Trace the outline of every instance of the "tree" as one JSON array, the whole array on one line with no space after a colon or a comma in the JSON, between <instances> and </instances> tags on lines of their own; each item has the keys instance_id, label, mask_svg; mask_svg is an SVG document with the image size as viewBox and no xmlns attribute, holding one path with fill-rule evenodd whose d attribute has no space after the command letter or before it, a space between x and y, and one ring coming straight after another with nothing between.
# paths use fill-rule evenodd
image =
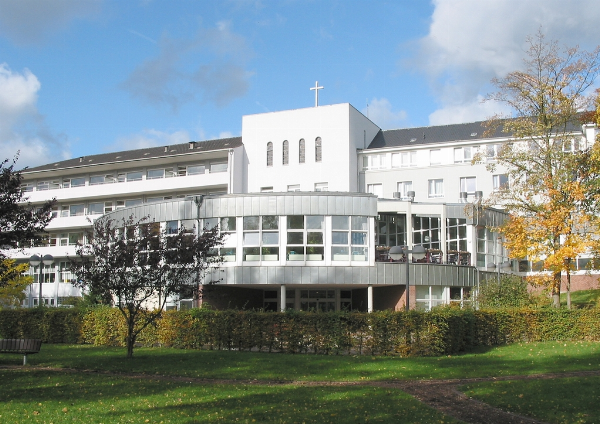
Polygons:
<instances>
[{"instance_id":1,"label":"tree","mask_svg":"<svg viewBox=\"0 0 600 424\"><path fill-rule=\"evenodd\" d=\"M22 171L15 169L18 156L10 162L7 158L0 163L0 249L10 249L28 247L42 242L44 230L52 218L51 210L55 200L50 200L39 206L34 207L30 204L21 187L23 178ZM0 250L0 275L9 275L6 261L6 255ZM7 284L9 280L0 279L0 287Z\"/></svg>"},{"instance_id":2,"label":"tree","mask_svg":"<svg viewBox=\"0 0 600 424\"><path fill-rule=\"evenodd\" d=\"M197 287L207 268L220 262L220 258L214 254L216 249L222 242L222 237L216 229L201 231L198 236L193 229L181 227L175 234L168 234L160 228L160 223L150 222L145 218L139 219L132 217L119 221L103 218L96 220L93 226L93 234L89 234L87 243L78 246L76 250L77 258L70 258L70 269L77 277L76 286L86 289L104 298L112 298L119 309L127 325L126 345L128 358L132 357L136 340L141 331L156 320L161 314L168 299L172 296Z\"/></svg>"},{"instance_id":3,"label":"tree","mask_svg":"<svg viewBox=\"0 0 600 424\"><path fill-rule=\"evenodd\" d=\"M17 264L15 259L4 259L0 267L0 281L5 281L6 283L0 287L0 307L6 306L11 307L19 306L25 297L25 288L33 282L33 277L22 275L29 270L29 264L25 263Z\"/></svg>"},{"instance_id":4,"label":"tree","mask_svg":"<svg viewBox=\"0 0 600 424\"><path fill-rule=\"evenodd\" d=\"M503 275L500 279L493 277L486 279L480 285L476 296L476 300L480 308L490 308L495 309L500 308L521 307L526 306L532 303L532 299L527 287L528 285L524 279L515 275Z\"/></svg>"},{"instance_id":5,"label":"tree","mask_svg":"<svg viewBox=\"0 0 600 424\"><path fill-rule=\"evenodd\" d=\"M541 31L527 39L528 48L523 71L514 71L503 77L492 81L498 90L486 98L509 105L513 113L512 117L496 116L487 121L488 131L494 131L499 127L510 136L511 141L503 145L496 157L496 163L489 164L488 169L493 172L498 168L504 169L510 184L489 196L485 203L504 206L511 216L499 229L505 236L506 244L513 257L543 260L545 271L552 273L551 293L556 307L560 306L561 275L564 270L569 278L575 257L590 248L590 236L586 229L596 220L581 206L587 195L586 185L579 176L577 153L581 147L574 133L581 122L582 111L590 109L593 98L587 94L600 70L600 47L588 53L576 47L561 50L556 41L547 41Z\"/></svg>"}]
</instances>

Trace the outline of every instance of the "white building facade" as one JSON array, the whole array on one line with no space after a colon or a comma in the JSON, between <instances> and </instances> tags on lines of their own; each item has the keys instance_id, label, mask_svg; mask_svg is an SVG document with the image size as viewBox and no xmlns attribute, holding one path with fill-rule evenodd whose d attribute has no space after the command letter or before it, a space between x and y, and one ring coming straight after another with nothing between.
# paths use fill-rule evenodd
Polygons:
<instances>
[{"instance_id":1,"label":"white building facade","mask_svg":"<svg viewBox=\"0 0 600 424\"><path fill-rule=\"evenodd\" d=\"M120 152L78 158L25 170L23 187L33 205L57 198L46 245L8 254L25 262L31 254L53 255L55 264L42 269L42 284L32 284L23 306L36 306L40 287L44 304L59 307L67 297L82 295L71 283L66 261L93 221L101 217L148 216L165 226L192 225L195 229L216 226L228 235L220 252L225 262L201 283L211 280L218 283L203 286L198 297L174 300L170 307L197 306L205 302L216 307L316 310L353 310L403 309L406 304L406 263L391 261L390 247L423 245L427 252L422 262L409 265L410 306L424 309L450 302L467 302L483 273L509 261L498 238L486 228L507 218L501 211L488 210L483 214L472 213L478 199L508 182L501 170L491 175L483 164L471 165L472 156L484 151L487 159L493 161L499 145L507 140L504 135L484 136L482 123L383 131L349 104L327 106L243 116L241 137ZM584 141L595 134L595 127L585 126L576 136Z\"/></svg>"}]
</instances>

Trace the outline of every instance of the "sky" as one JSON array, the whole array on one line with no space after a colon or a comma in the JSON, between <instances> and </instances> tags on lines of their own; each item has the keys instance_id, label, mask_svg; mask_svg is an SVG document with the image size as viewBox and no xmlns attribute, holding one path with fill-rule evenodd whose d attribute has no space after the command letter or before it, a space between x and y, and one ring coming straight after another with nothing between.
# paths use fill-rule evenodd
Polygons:
<instances>
[{"instance_id":1,"label":"sky","mask_svg":"<svg viewBox=\"0 0 600 424\"><path fill-rule=\"evenodd\" d=\"M242 115L314 107L315 97L310 88L319 82L319 105L350 103L383 129L388 129L478 121L504 110L502 105L482 101L493 89L490 80L522 67L527 37L541 30L549 40L590 50L600 43L600 10L596 0L198 0L0 0L0 159L19 155L17 167L33 166L93 154L241 135Z\"/></svg>"}]
</instances>

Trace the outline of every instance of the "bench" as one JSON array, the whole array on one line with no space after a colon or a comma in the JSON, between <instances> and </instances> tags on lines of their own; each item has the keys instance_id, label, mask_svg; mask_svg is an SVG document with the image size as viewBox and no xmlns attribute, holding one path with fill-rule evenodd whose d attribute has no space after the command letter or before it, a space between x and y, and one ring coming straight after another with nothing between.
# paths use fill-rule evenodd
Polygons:
<instances>
[{"instance_id":1,"label":"bench","mask_svg":"<svg viewBox=\"0 0 600 424\"><path fill-rule=\"evenodd\" d=\"M40 351L42 341L39 339L0 339L0 353L8 353L23 354L23 365L27 365L27 355L37 353Z\"/></svg>"}]
</instances>

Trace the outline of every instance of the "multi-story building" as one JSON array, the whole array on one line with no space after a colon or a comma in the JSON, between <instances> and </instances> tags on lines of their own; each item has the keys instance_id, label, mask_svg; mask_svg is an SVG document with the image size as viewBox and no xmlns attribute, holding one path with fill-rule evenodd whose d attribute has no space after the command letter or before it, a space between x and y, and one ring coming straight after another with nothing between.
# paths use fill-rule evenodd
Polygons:
<instances>
[{"instance_id":1,"label":"multi-story building","mask_svg":"<svg viewBox=\"0 0 600 424\"><path fill-rule=\"evenodd\" d=\"M347 103L328 106L243 116L241 137L143 149L81 157L25 170L23 186L33 204L57 198L46 246L11 253L22 261L34 253L53 255L54 263L42 270L43 283L30 286L25 306L36 306L40 287L44 304L59 305L66 296L81 295L69 282L66 258L74 255L75 245L82 240L93 219L108 217L149 216L168 229L185 225L195 229L216 226L228 236L220 252L224 260L220 268L205 278L219 282L203 288L199 299L174 299L172 306L207 303L217 307L262 307L280 310L287 308L328 310L404 308L408 280L410 305L426 309L442 303L465 302L483 274L510 262L497 236L486 228L506 219L502 210L486 209L484 213L474 214L478 199L508 182L501 170L491 175L482 164L470 165L475 152L485 152L487 160L493 160L499 145L507 140L504 134L486 135L481 122L475 123L384 131ZM411 264L407 278L407 266L390 253L390 247L418 245L426 249L422 262ZM583 143L595 136L595 126L585 126L574 135ZM510 266L517 271L525 265L516 263Z\"/></svg>"}]
</instances>

